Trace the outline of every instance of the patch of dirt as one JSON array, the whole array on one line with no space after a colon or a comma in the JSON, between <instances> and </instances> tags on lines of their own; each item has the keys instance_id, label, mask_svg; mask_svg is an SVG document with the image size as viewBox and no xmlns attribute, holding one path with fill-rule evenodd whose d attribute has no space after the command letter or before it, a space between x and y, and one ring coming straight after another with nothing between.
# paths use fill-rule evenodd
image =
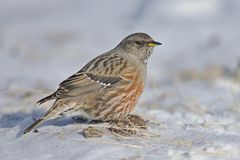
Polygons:
<instances>
[{"instance_id":1,"label":"patch of dirt","mask_svg":"<svg viewBox=\"0 0 240 160\"><path fill-rule=\"evenodd\" d=\"M109 128L107 129L110 131L119 135L126 136L136 135L138 130L145 129L147 129L146 122L140 116L134 115L129 115L126 119L126 120L114 122L111 123L112 126Z\"/></svg>"},{"instance_id":2,"label":"patch of dirt","mask_svg":"<svg viewBox=\"0 0 240 160\"><path fill-rule=\"evenodd\" d=\"M142 131L146 129L147 129L146 123L144 119L139 116L135 115L130 115L124 120L111 122L109 123L110 125L109 127L105 127L97 126L96 127L90 126L84 129L83 130L83 134L85 138L99 138L103 136L104 134L108 134L109 132L114 133L117 135L122 135L120 136L128 137L133 135L137 135L138 131L140 132L142 129Z\"/></svg>"},{"instance_id":3,"label":"patch of dirt","mask_svg":"<svg viewBox=\"0 0 240 160\"><path fill-rule=\"evenodd\" d=\"M104 133L102 132L104 131L102 131L90 126L90 127L83 129L83 134L85 138L98 138L102 137Z\"/></svg>"}]
</instances>

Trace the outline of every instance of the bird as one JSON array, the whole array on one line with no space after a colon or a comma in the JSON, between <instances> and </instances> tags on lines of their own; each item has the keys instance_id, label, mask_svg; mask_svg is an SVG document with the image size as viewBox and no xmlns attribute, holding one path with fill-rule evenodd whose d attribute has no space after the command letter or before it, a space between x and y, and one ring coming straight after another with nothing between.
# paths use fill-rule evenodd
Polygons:
<instances>
[{"instance_id":1,"label":"bird","mask_svg":"<svg viewBox=\"0 0 240 160\"><path fill-rule=\"evenodd\" d=\"M140 96L143 92L146 80L147 65L149 57L151 56L154 47L163 44L152 39L148 34L139 32L140 33L133 33L122 40L116 47L109 51L98 56L85 65L82 69L65 80L60 83L58 89L50 95L36 102L40 104L50 100L55 100L53 104L45 114L24 130L24 134L28 133L47 120L54 119L64 114L75 112L88 119L105 122L124 120L134 109Z\"/></svg>"}]
</instances>

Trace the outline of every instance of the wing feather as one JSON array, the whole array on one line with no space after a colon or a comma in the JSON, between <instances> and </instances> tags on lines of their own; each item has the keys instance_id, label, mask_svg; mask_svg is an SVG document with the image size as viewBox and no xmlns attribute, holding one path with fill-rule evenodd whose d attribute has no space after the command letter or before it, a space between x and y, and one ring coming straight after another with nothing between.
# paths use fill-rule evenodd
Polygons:
<instances>
[{"instance_id":1,"label":"wing feather","mask_svg":"<svg viewBox=\"0 0 240 160\"><path fill-rule=\"evenodd\" d=\"M80 96L90 92L95 92L99 90L100 89L108 87L113 87L118 83L124 81L128 81L122 77L124 70L128 64L128 61L118 56L113 56L112 54L110 58L108 54L105 60L104 55L100 57L95 58L91 61L81 70L67 79L60 83L58 89L55 93L56 98L60 98L71 97ZM114 68L114 73L112 70L113 66Z\"/></svg>"}]
</instances>

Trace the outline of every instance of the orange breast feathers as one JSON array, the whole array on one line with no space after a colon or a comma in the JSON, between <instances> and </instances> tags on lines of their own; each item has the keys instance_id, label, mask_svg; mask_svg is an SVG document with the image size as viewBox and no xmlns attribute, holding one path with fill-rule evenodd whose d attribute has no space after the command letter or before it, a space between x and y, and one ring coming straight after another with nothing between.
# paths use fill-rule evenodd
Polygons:
<instances>
[{"instance_id":1,"label":"orange breast feathers","mask_svg":"<svg viewBox=\"0 0 240 160\"><path fill-rule=\"evenodd\" d=\"M124 98L122 100L122 104L126 110L126 112L130 112L134 109L137 102L139 98L143 91L145 82L144 81L143 75L141 75L142 73L137 69L124 73L123 78L129 81L129 83L123 88L122 89L125 94Z\"/></svg>"}]
</instances>

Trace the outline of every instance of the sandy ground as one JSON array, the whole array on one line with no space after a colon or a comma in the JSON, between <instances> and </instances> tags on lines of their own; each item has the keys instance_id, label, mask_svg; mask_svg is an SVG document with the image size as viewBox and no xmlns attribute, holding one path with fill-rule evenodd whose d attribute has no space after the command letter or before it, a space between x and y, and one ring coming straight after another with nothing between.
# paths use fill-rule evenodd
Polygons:
<instances>
[{"instance_id":1,"label":"sandy ground","mask_svg":"<svg viewBox=\"0 0 240 160\"><path fill-rule=\"evenodd\" d=\"M240 4L239 0L195 0L175 0L167 1L147 0L115 1L105 0L101 1L85 0L80 1L74 0L43 1L20 0L16 1L0 0L0 138L0 159L9 160L21 159L28 160L34 159L38 160L73 160L77 159L86 160L100 159L135 160L151 159L162 160L238 160L240 156L240 50L239 44L240 38L239 28ZM23 136L22 131L51 106L51 102L38 106L35 102L55 90L60 82L79 70L92 58L113 48L127 35L139 31L147 33L164 44L155 49L148 65L148 83L134 113L143 117L147 122L148 130L136 131L140 134L125 137L109 132L104 133L103 137L86 139L83 135L83 130L90 126L103 129L108 124L95 124L77 123L68 117L48 121L38 129L39 133L31 133Z\"/></svg>"}]
</instances>

